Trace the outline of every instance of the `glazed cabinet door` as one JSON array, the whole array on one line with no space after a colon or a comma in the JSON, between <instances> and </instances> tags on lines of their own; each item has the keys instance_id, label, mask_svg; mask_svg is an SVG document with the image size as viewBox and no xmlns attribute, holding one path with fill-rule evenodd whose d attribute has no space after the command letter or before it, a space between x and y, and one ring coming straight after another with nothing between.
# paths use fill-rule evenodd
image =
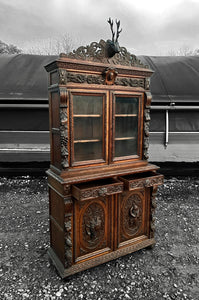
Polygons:
<instances>
[{"instance_id":1,"label":"glazed cabinet door","mask_svg":"<svg viewBox=\"0 0 199 300\"><path fill-rule=\"evenodd\" d=\"M118 203L118 236L117 247L119 248L142 240L148 238L149 232L149 226L150 192L150 188L140 188L133 191L125 191L119 196Z\"/></svg>"},{"instance_id":2,"label":"glazed cabinet door","mask_svg":"<svg viewBox=\"0 0 199 300\"><path fill-rule=\"evenodd\" d=\"M111 106L110 110L111 112L110 117L112 125L110 145L112 149L111 154L111 161L115 161L131 159L139 159L141 155L142 141L142 128L143 94L129 94L111 93Z\"/></svg>"},{"instance_id":3,"label":"glazed cabinet door","mask_svg":"<svg viewBox=\"0 0 199 300\"><path fill-rule=\"evenodd\" d=\"M108 99L106 92L84 91L69 91L70 103L70 135L71 145L70 149L71 165L76 166L86 165L100 163L106 163L107 161L107 117L107 103Z\"/></svg>"},{"instance_id":4,"label":"glazed cabinet door","mask_svg":"<svg viewBox=\"0 0 199 300\"><path fill-rule=\"evenodd\" d=\"M96 257L110 252L113 248L113 234L112 230L113 218L112 210L113 204L113 196L103 196L105 197L100 197L90 200L81 201L75 200L75 219L76 221L74 225L74 263L82 262Z\"/></svg>"}]
</instances>

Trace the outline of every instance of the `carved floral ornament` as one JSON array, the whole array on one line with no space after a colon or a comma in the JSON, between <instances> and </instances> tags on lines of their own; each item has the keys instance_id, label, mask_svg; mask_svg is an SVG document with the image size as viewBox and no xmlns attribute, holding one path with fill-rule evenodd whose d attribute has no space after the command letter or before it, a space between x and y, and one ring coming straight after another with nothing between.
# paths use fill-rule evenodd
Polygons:
<instances>
[{"instance_id":1,"label":"carved floral ornament","mask_svg":"<svg viewBox=\"0 0 199 300\"><path fill-rule=\"evenodd\" d=\"M81 46L76 50L74 50L68 54L61 53L60 56L61 57L90 61L103 63L107 63L115 65L119 65L130 66L139 67L147 69L149 67L143 64L142 64L140 60L134 55L128 52L126 48L124 47L120 47L120 51L110 58L107 54L107 44L104 40L100 40L99 44L98 42L93 42L89 45L85 46Z\"/></svg>"},{"instance_id":2,"label":"carved floral ornament","mask_svg":"<svg viewBox=\"0 0 199 300\"><path fill-rule=\"evenodd\" d=\"M146 89L146 85L147 81L145 79L141 78L133 78L117 77L118 73L116 69L109 67L111 68L106 68L105 73L104 71L103 76L99 75L91 75L76 73L68 72L64 70L66 72L62 72L62 70L63 69L59 69L59 83L62 84L67 84L67 82L80 83L97 84L101 85L102 84L112 85L114 84L120 86L141 87Z\"/></svg>"}]
</instances>

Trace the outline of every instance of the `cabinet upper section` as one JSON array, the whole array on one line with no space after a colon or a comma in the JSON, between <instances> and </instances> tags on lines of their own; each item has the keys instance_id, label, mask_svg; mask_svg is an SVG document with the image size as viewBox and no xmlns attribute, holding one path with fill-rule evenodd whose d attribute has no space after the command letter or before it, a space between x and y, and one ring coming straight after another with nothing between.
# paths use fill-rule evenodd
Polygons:
<instances>
[{"instance_id":1,"label":"cabinet upper section","mask_svg":"<svg viewBox=\"0 0 199 300\"><path fill-rule=\"evenodd\" d=\"M101 40L100 43L93 43L89 46L85 47L81 47L72 53L67 54L61 54L59 58L45 67L49 74L49 102L50 124L51 146L51 167L61 171L71 169L82 168L86 166L108 166L139 161L146 161L148 157L149 112L151 97L149 89L150 76L153 72L143 65L135 56L128 53L125 48L120 48L120 52L109 58L106 54L107 51L105 42Z\"/></svg>"},{"instance_id":2,"label":"cabinet upper section","mask_svg":"<svg viewBox=\"0 0 199 300\"><path fill-rule=\"evenodd\" d=\"M120 48L120 52L115 54L112 58L106 57L106 42L102 40L98 43L93 43L89 46L84 47L80 47L72 53L66 54L60 54L59 58L45 67L48 72L50 72L49 81L49 86L60 85L67 85L71 83L75 84L104 85L111 85L129 87L135 88L139 87L145 90L149 90L149 79L153 72L154 71L149 70L147 66L142 64L136 57L137 56L131 54L123 47Z\"/></svg>"}]
</instances>

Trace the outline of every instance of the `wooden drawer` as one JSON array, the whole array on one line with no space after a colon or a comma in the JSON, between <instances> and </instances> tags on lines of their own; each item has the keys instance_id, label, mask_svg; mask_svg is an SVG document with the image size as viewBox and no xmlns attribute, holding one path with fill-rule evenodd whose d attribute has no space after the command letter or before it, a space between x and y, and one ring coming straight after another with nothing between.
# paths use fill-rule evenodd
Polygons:
<instances>
[{"instance_id":1,"label":"wooden drawer","mask_svg":"<svg viewBox=\"0 0 199 300\"><path fill-rule=\"evenodd\" d=\"M151 187L155 185L162 185L164 181L164 176L160 174L153 172L147 172L145 173L141 173L128 175L120 177L119 176L119 180L123 181L125 189L130 191L135 189L147 187Z\"/></svg>"},{"instance_id":2,"label":"wooden drawer","mask_svg":"<svg viewBox=\"0 0 199 300\"><path fill-rule=\"evenodd\" d=\"M123 191L123 187L124 183L118 180L111 178L109 178L105 180L100 180L89 182L77 184L72 186L72 196L78 200L85 200L97 198L103 196L107 196L115 194L122 193Z\"/></svg>"}]
</instances>

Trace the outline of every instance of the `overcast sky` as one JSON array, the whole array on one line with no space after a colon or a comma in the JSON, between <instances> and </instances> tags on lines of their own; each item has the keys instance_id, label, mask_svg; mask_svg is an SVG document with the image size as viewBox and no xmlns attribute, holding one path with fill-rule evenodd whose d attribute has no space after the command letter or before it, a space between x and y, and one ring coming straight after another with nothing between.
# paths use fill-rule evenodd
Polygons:
<instances>
[{"instance_id":1,"label":"overcast sky","mask_svg":"<svg viewBox=\"0 0 199 300\"><path fill-rule=\"evenodd\" d=\"M34 43L38 40L44 40L67 33L75 40L77 40L86 45L93 41L106 40L112 37L107 19L110 17L119 19L121 22L122 32L119 39L120 45L125 47L131 52L137 55L168 55L169 50L175 50L189 45L190 49L199 48L199 0L95 0L0 0L0 40L17 45L20 48L26 48Z\"/></svg>"}]
</instances>

